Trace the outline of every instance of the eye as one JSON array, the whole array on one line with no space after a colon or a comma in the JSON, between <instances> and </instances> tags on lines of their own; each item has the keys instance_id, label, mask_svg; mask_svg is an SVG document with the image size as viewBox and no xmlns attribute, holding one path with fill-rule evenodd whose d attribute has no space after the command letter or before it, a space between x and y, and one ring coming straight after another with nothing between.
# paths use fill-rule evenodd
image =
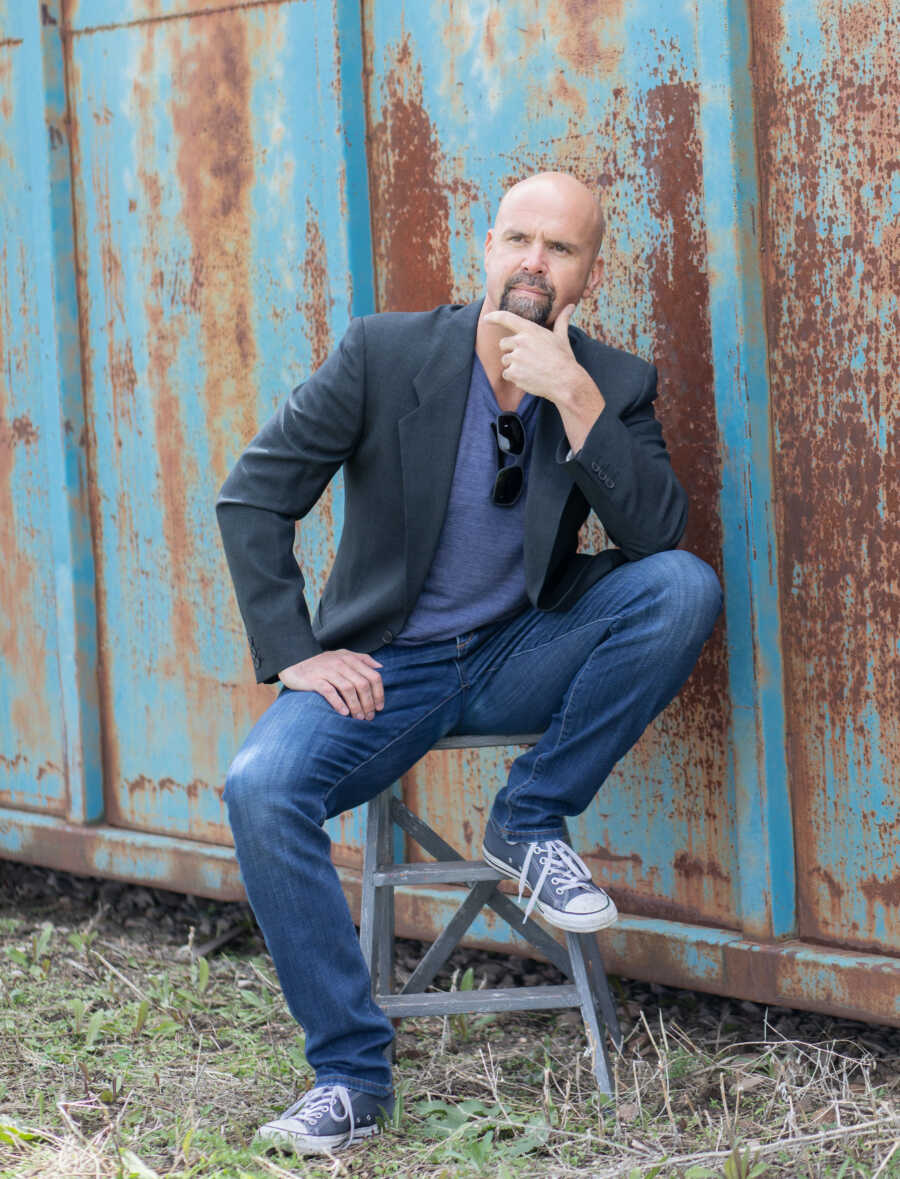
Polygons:
<instances>
[{"instance_id":1,"label":"eye","mask_svg":"<svg viewBox=\"0 0 900 1179\"><path fill-rule=\"evenodd\" d=\"M569 247L562 243L551 243L551 249L558 253L563 254L569 254Z\"/></svg>"}]
</instances>

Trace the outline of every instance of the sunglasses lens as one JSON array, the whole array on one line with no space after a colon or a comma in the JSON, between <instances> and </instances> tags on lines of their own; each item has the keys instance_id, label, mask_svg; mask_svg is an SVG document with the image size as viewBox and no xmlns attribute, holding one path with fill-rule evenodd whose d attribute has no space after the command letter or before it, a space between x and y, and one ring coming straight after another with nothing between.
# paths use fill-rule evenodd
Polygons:
<instances>
[{"instance_id":1,"label":"sunglasses lens","mask_svg":"<svg viewBox=\"0 0 900 1179\"><path fill-rule=\"evenodd\" d=\"M499 506L512 506L518 499L522 491L524 479L523 469L519 466L509 466L498 472L494 486L492 501Z\"/></svg>"},{"instance_id":2,"label":"sunglasses lens","mask_svg":"<svg viewBox=\"0 0 900 1179\"><path fill-rule=\"evenodd\" d=\"M518 455L523 453L525 441L524 429L520 418L515 413L502 413L497 417L496 428L496 434L498 447L507 454Z\"/></svg>"}]
</instances>

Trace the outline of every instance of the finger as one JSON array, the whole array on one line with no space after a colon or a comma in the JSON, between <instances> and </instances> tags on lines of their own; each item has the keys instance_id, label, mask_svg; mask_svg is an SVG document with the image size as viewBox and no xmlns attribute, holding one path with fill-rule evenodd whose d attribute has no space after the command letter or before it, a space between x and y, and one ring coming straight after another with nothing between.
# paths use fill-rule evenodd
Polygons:
<instances>
[{"instance_id":1,"label":"finger","mask_svg":"<svg viewBox=\"0 0 900 1179\"><path fill-rule=\"evenodd\" d=\"M484 317L485 322L490 323L507 328L512 331L521 331L536 326L529 321L509 311L502 311L498 310L487 313Z\"/></svg>"},{"instance_id":2,"label":"finger","mask_svg":"<svg viewBox=\"0 0 900 1179\"><path fill-rule=\"evenodd\" d=\"M360 671L360 674L364 679L367 685L367 691L370 693L374 708L377 712L383 708L384 700L384 691L382 679L378 672L367 667L363 667Z\"/></svg>"},{"instance_id":3,"label":"finger","mask_svg":"<svg viewBox=\"0 0 900 1179\"><path fill-rule=\"evenodd\" d=\"M364 719L365 711L359 697L355 686L349 679L332 677L332 682L348 707L350 715L358 719Z\"/></svg>"},{"instance_id":4,"label":"finger","mask_svg":"<svg viewBox=\"0 0 900 1179\"><path fill-rule=\"evenodd\" d=\"M518 335L502 336L498 346L501 353L505 353L514 350L521 342Z\"/></svg>"},{"instance_id":5,"label":"finger","mask_svg":"<svg viewBox=\"0 0 900 1179\"><path fill-rule=\"evenodd\" d=\"M326 700L336 712L345 716L349 714L349 709L342 698L332 685L326 681L322 681L313 689Z\"/></svg>"},{"instance_id":6,"label":"finger","mask_svg":"<svg viewBox=\"0 0 900 1179\"><path fill-rule=\"evenodd\" d=\"M573 303L565 306L558 315L554 323L554 333L561 336L567 341L569 321L575 309L575 304Z\"/></svg>"},{"instance_id":7,"label":"finger","mask_svg":"<svg viewBox=\"0 0 900 1179\"><path fill-rule=\"evenodd\" d=\"M375 705L373 689L369 680L364 674L360 673L353 681L355 689L366 719L370 719L374 716L375 710Z\"/></svg>"},{"instance_id":8,"label":"finger","mask_svg":"<svg viewBox=\"0 0 900 1179\"><path fill-rule=\"evenodd\" d=\"M383 682L377 670L381 665L366 655L358 654L355 658L355 663L353 667L354 672L366 686L365 690L370 696L374 710L379 711L383 708L384 700ZM349 668L345 669L349 672Z\"/></svg>"},{"instance_id":9,"label":"finger","mask_svg":"<svg viewBox=\"0 0 900 1179\"><path fill-rule=\"evenodd\" d=\"M372 656L366 653L357 653L357 657L367 664L369 667L378 668L383 666L380 662L376 661Z\"/></svg>"}]
</instances>

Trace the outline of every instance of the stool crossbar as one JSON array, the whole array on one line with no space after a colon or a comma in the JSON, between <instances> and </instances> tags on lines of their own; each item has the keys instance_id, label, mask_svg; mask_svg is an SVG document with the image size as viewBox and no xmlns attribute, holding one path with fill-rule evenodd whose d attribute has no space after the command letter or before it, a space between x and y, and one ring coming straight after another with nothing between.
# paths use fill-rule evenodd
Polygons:
<instances>
[{"instance_id":1,"label":"stool crossbar","mask_svg":"<svg viewBox=\"0 0 900 1179\"><path fill-rule=\"evenodd\" d=\"M619 1050L622 1038L595 934L566 932L565 949L534 920L523 921L522 908L497 888L504 875L482 861L468 861L387 789L368 804L362 884L360 931L361 947L372 977L373 998L389 1017L440 1016L463 1013L570 1008L581 1009L593 1060L593 1070L600 1092L612 1093L604 1028ZM425 992L482 909L487 906L571 980L569 984L529 986L447 992ZM401 886L439 884L467 886L468 894L399 992L394 991L394 888ZM436 742L434 749L535 745L541 734L508 736L456 736ZM432 863L396 863L393 832L396 825L435 859Z\"/></svg>"}]
</instances>

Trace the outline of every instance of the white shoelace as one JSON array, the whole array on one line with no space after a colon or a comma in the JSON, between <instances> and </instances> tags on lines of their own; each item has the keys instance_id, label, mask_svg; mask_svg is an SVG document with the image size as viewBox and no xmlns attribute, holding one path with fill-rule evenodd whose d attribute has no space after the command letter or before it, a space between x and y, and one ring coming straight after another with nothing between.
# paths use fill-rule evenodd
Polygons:
<instances>
[{"instance_id":1,"label":"white shoelace","mask_svg":"<svg viewBox=\"0 0 900 1179\"><path fill-rule=\"evenodd\" d=\"M530 843L519 877L518 901L521 901L528 881L527 875L532 860L536 854L542 866L542 870L532 890L532 895L524 913L523 923L528 919L548 877L558 894L577 888L592 884L590 872L583 861L563 839Z\"/></svg>"},{"instance_id":2,"label":"white shoelace","mask_svg":"<svg viewBox=\"0 0 900 1179\"><path fill-rule=\"evenodd\" d=\"M347 1117L349 1121L349 1141L352 1141L355 1127L355 1122L352 1104L347 1088L340 1085L324 1085L316 1087L309 1091L281 1115L281 1120L293 1118L308 1128L313 1129L322 1117L333 1112L337 1118ZM302 1109L302 1116L296 1117Z\"/></svg>"}]
</instances>

